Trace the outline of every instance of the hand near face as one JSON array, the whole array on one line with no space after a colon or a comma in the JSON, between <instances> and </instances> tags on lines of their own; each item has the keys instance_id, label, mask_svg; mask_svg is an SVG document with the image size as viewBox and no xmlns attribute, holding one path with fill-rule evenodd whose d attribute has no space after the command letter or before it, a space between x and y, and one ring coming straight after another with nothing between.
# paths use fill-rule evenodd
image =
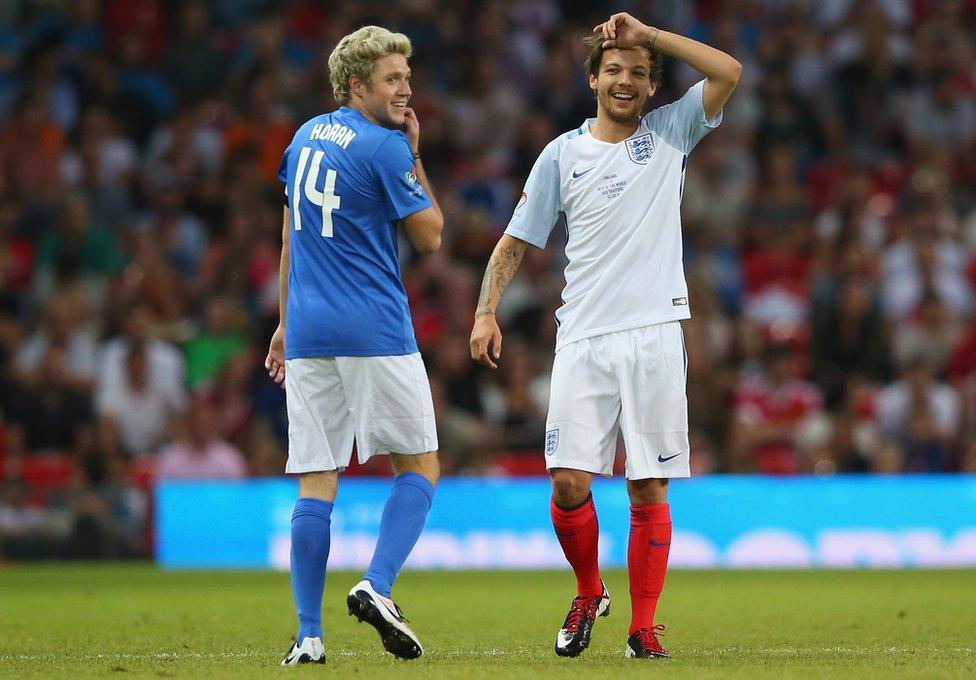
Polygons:
<instances>
[{"instance_id":1,"label":"hand near face","mask_svg":"<svg viewBox=\"0 0 976 680\"><path fill-rule=\"evenodd\" d=\"M412 152L417 154L419 147L419 142L420 130L419 121L414 110L410 107L404 108L404 133L408 140Z\"/></svg>"},{"instance_id":2,"label":"hand near face","mask_svg":"<svg viewBox=\"0 0 976 680\"><path fill-rule=\"evenodd\" d=\"M628 48L645 44L648 40L651 29L628 13L618 13L611 16L607 21L597 25L593 30L594 33L602 33L604 38L603 48Z\"/></svg>"}]
</instances>

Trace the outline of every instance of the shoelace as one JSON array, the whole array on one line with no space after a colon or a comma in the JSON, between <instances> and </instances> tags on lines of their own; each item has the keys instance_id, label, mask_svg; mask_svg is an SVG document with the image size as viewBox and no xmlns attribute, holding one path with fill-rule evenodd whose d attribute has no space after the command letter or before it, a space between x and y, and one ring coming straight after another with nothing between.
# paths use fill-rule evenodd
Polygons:
<instances>
[{"instance_id":1,"label":"shoelace","mask_svg":"<svg viewBox=\"0 0 976 680\"><path fill-rule=\"evenodd\" d=\"M403 615L398 605L391 599L380 595L384 604L387 605L388 609L392 612L403 621L406 622L408 621Z\"/></svg>"},{"instance_id":2,"label":"shoelace","mask_svg":"<svg viewBox=\"0 0 976 680\"><path fill-rule=\"evenodd\" d=\"M568 633L575 633L578 629L584 618L596 619L596 612L600 598L598 597L590 597L578 596L574 598L569 614L567 617L565 628Z\"/></svg>"},{"instance_id":3,"label":"shoelace","mask_svg":"<svg viewBox=\"0 0 976 680\"><path fill-rule=\"evenodd\" d=\"M660 643L657 639L657 635L663 635L665 627L662 623L649 628L644 628L637 631L638 640L642 646L655 650L663 649Z\"/></svg>"}]
</instances>

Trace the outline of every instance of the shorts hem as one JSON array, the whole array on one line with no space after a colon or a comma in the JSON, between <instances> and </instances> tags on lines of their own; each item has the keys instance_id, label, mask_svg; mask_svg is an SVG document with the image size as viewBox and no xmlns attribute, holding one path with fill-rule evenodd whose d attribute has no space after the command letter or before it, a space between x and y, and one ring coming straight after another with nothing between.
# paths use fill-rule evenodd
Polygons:
<instances>
[{"instance_id":1,"label":"shorts hem","mask_svg":"<svg viewBox=\"0 0 976 680\"><path fill-rule=\"evenodd\" d=\"M546 458L546 465L547 470L554 468L563 468L576 470L600 475L608 478L613 476L612 466L608 471L606 467L597 465L591 462L578 461L552 458Z\"/></svg>"},{"instance_id":2,"label":"shorts hem","mask_svg":"<svg viewBox=\"0 0 976 680\"><path fill-rule=\"evenodd\" d=\"M374 457L376 456L389 455L395 452L397 455L410 456L417 456L438 451L438 449L435 442L434 448L421 451L394 451L388 448L382 448L374 450L365 456L360 456L357 452L357 459L360 464L364 464Z\"/></svg>"},{"instance_id":3,"label":"shorts hem","mask_svg":"<svg viewBox=\"0 0 976 680\"><path fill-rule=\"evenodd\" d=\"M285 474L302 474L318 472L330 472L335 471L340 472L345 469L346 466L342 466L324 467L320 464L298 464L294 465L286 464Z\"/></svg>"},{"instance_id":4,"label":"shorts hem","mask_svg":"<svg viewBox=\"0 0 976 680\"><path fill-rule=\"evenodd\" d=\"M658 479L677 479L690 478L691 474L690 470L684 470L679 472L664 474L659 470L642 470L634 473L625 473L625 478L629 480Z\"/></svg>"}]
</instances>

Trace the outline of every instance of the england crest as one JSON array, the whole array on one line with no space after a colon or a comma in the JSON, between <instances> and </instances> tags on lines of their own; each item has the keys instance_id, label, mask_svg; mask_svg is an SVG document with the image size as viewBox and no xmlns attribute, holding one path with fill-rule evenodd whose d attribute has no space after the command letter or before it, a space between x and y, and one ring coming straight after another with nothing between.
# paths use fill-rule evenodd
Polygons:
<instances>
[{"instance_id":1,"label":"england crest","mask_svg":"<svg viewBox=\"0 0 976 680\"><path fill-rule=\"evenodd\" d=\"M559 430L557 429L548 430L545 435L545 455L550 456L554 454L558 448L559 436Z\"/></svg>"},{"instance_id":2,"label":"england crest","mask_svg":"<svg viewBox=\"0 0 976 680\"><path fill-rule=\"evenodd\" d=\"M648 133L639 137L625 141L629 157L634 162L638 164L646 164L653 151L653 145L652 134Z\"/></svg>"}]
</instances>

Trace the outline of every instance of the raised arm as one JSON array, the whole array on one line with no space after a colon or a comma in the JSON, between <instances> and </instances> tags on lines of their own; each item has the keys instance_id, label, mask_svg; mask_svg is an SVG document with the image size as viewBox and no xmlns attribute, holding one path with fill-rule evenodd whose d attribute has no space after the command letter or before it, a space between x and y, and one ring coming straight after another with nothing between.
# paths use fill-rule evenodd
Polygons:
<instances>
[{"instance_id":1,"label":"raised arm","mask_svg":"<svg viewBox=\"0 0 976 680\"><path fill-rule=\"evenodd\" d=\"M413 109L407 107L404 114L405 120L405 127L404 132L407 137L415 162L415 169L416 175L432 205L430 207L408 216L403 222L408 238L417 250L422 253L428 253L436 251L441 243L441 235L444 224L443 216L428 179L420 157L419 146L419 122Z\"/></svg>"},{"instance_id":2,"label":"raised arm","mask_svg":"<svg viewBox=\"0 0 976 680\"><path fill-rule=\"evenodd\" d=\"M648 26L627 13L617 13L593 29L595 33L603 32L605 40L603 46L625 48L644 45L666 55L680 59L704 75L703 102L706 118L711 119L719 113L738 83L742 68L741 64L731 56L719 50L689 38Z\"/></svg>"},{"instance_id":3,"label":"raised arm","mask_svg":"<svg viewBox=\"0 0 976 680\"><path fill-rule=\"evenodd\" d=\"M503 294L519 267L528 244L505 233L496 245L486 269L475 315L475 320L470 340L471 358L491 368L498 368L493 360L500 359L502 335L495 317L495 312Z\"/></svg>"}]
</instances>

